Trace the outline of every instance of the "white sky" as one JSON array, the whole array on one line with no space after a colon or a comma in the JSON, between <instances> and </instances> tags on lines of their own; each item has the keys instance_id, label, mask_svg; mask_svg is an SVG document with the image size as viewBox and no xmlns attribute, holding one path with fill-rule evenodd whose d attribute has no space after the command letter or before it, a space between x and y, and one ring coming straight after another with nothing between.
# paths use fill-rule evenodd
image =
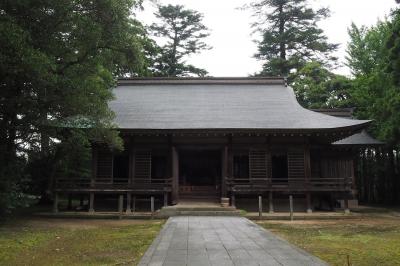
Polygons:
<instances>
[{"instance_id":1,"label":"white sky","mask_svg":"<svg viewBox=\"0 0 400 266\"><path fill-rule=\"evenodd\" d=\"M252 30L249 25L253 21L250 11L239 10L243 5L252 2L249 0L159 0L163 4L179 4L191 9L201 12L204 16L204 24L211 30L211 34L205 41L214 48L195 55L186 60L198 67L206 69L211 76L247 76L261 70L261 63L252 57L257 51L256 45L253 41L258 35L251 35ZM347 29L353 21L359 26L364 25L370 26L375 24L378 19L382 19L391 12L389 11L396 6L395 0L310 0L311 4L316 7L320 6L329 7L331 11L331 17L324 21L320 25L331 42L340 44L341 46L337 54L342 64L345 62L346 46L348 39ZM148 25L154 21L154 7L147 1L144 12L138 12L138 18ZM348 75L349 71L344 65L335 71L342 74Z\"/></svg>"}]
</instances>

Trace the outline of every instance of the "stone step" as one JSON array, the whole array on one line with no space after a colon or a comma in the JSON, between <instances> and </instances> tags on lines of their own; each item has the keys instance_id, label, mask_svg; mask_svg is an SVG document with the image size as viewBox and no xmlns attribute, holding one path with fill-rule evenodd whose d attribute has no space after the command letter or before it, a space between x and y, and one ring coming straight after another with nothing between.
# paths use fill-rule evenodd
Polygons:
<instances>
[{"instance_id":1,"label":"stone step","mask_svg":"<svg viewBox=\"0 0 400 266\"><path fill-rule=\"evenodd\" d=\"M237 211L181 211L177 212L175 216L240 216L240 211L236 210Z\"/></svg>"},{"instance_id":2,"label":"stone step","mask_svg":"<svg viewBox=\"0 0 400 266\"><path fill-rule=\"evenodd\" d=\"M233 207L228 207L210 206L167 206L169 207L164 207L160 210L167 210L186 211L237 211L237 209Z\"/></svg>"},{"instance_id":3,"label":"stone step","mask_svg":"<svg viewBox=\"0 0 400 266\"><path fill-rule=\"evenodd\" d=\"M191 216L240 216L240 211L233 207L228 207L208 206L167 206L169 207L164 207L158 212L157 216L163 217L178 216L184 216L182 215Z\"/></svg>"},{"instance_id":4,"label":"stone step","mask_svg":"<svg viewBox=\"0 0 400 266\"><path fill-rule=\"evenodd\" d=\"M159 211L156 216L161 217L181 216L239 216L241 215L240 211Z\"/></svg>"},{"instance_id":5,"label":"stone step","mask_svg":"<svg viewBox=\"0 0 400 266\"><path fill-rule=\"evenodd\" d=\"M211 199L216 200L220 198L220 197L212 195L201 195L196 194L192 195L179 195L179 198L182 199Z\"/></svg>"}]
</instances>

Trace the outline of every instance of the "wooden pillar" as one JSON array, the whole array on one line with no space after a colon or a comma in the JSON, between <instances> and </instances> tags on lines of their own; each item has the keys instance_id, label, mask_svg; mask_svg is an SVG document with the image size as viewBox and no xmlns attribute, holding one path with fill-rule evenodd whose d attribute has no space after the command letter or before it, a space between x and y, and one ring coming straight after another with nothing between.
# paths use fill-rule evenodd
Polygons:
<instances>
[{"instance_id":1,"label":"wooden pillar","mask_svg":"<svg viewBox=\"0 0 400 266\"><path fill-rule=\"evenodd\" d=\"M131 212L131 203L132 197L131 193L128 192L127 194L126 203L126 214L130 214Z\"/></svg>"},{"instance_id":2,"label":"wooden pillar","mask_svg":"<svg viewBox=\"0 0 400 266\"><path fill-rule=\"evenodd\" d=\"M97 175L97 163L98 165L97 158L97 148L94 146L92 146L92 159L91 163L92 163L91 169L92 169L91 181L90 186L93 187L95 186L95 182Z\"/></svg>"},{"instance_id":3,"label":"wooden pillar","mask_svg":"<svg viewBox=\"0 0 400 266\"><path fill-rule=\"evenodd\" d=\"M134 140L133 136L130 140L129 151L129 178L128 183L132 186L133 182L134 184L135 168L135 153L134 144Z\"/></svg>"},{"instance_id":4,"label":"wooden pillar","mask_svg":"<svg viewBox=\"0 0 400 266\"><path fill-rule=\"evenodd\" d=\"M269 213L274 213L273 200L273 193L271 190L269 193Z\"/></svg>"},{"instance_id":5,"label":"wooden pillar","mask_svg":"<svg viewBox=\"0 0 400 266\"><path fill-rule=\"evenodd\" d=\"M150 200L151 199L150 201L151 203L151 215L153 218L154 212L154 196L151 196Z\"/></svg>"},{"instance_id":6,"label":"wooden pillar","mask_svg":"<svg viewBox=\"0 0 400 266\"><path fill-rule=\"evenodd\" d=\"M68 210L72 210L72 194L68 194L68 204L67 208Z\"/></svg>"},{"instance_id":7,"label":"wooden pillar","mask_svg":"<svg viewBox=\"0 0 400 266\"><path fill-rule=\"evenodd\" d=\"M259 219L263 218L262 217L263 208L262 205L262 197L260 194L258 197L258 203Z\"/></svg>"},{"instance_id":8,"label":"wooden pillar","mask_svg":"<svg viewBox=\"0 0 400 266\"><path fill-rule=\"evenodd\" d=\"M173 204L177 204L179 201L179 156L177 148L174 146L172 146L172 192L172 202Z\"/></svg>"},{"instance_id":9,"label":"wooden pillar","mask_svg":"<svg viewBox=\"0 0 400 266\"><path fill-rule=\"evenodd\" d=\"M309 141L310 140L306 139L306 143L304 147L304 158L305 158L304 162L304 166L306 185L306 190L309 191L310 187L311 177L311 163L310 148ZM306 194L307 213L312 213L311 198L311 194L308 192Z\"/></svg>"},{"instance_id":10,"label":"wooden pillar","mask_svg":"<svg viewBox=\"0 0 400 266\"><path fill-rule=\"evenodd\" d=\"M84 196L82 195L80 195L80 201L79 205L81 208L84 204Z\"/></svg>"},{"instance_id":11,"label":"wooden pillar","mask_svg":"<svg viewBox=\"0 0 400 266\"><path fill-rule=\"evenodd\" d=\"M228 151L229 149L227 145L225 145L222 150L222 171L221 190L221 197L226 198L227 196L227 187L228 169Z\"/></svg>"},{"instance_id":12,"label":"wooden pillar","mask_svg":"<svg viewBox=\"0 0 400 266\"><path fill-rule=\"evenodd\" d=\"M290 220L293 221L293 196L291 195L290 194L289 199L290 215Z\"/></svg>"},{"instance_id":13,"label":"wooden pillar","mask_svg":"<svg viewBox=\"0 0 400 266\"><path fill-rule=\"evenodd\" d=\"M122 214L123 210L123 203L124 197L121 193L121 195L119 195L118 206L118 211L120 215Z\"/></svg>"},{"instance_id":14,"label":"wooden pillar","mask_svg":"<svg viewBox=\"0 0 400 266\"><path fill-rule=\"evenodd\" d=\"M92 213L94 212L94 193L92 192L90 192L89 199L89 212Z\"/></svg>"},{"instance_id":15,"label":"wooden pillar","mask_svg":"<svg viewBox=\"0 0 400 266\"><path fill-rule=\"evenodd\" d=\"M308 182L306 183L310 182L311 176L311 165L310 150L310 146L307 140L307 144L304 147L304 168L305 180Z\"/></svg>"},{"instance_id":16,"label":"wooden pillar","mask_svg":"<svg viewBox=\"0 0 400 266\"><path fill-rule=\"evenodd\" d=\"M348 199L346 199L348 198L344 199L344 210L345 214L349 214L350 212Z\"/></svg>"},{"instance_id":17,"label":"wooden pillar","mask_svg":"<svg viewBox=\"0 0 400 266\"><path fill-rule=\"evenodd\" d=\"M234 192L231 192L231 205L232 207L236 207L235 196Z\"/></svg>"},{"instance_id":18,"label":"wooden pillar","mask_svg":"<svg viewBox=\"0 0 400 266\"><path fill-rule=\"evenodd\" d=\"M313 210L312 209L311 194L309 193L307 193L306 196L307 212L308 213L312 213Z\"/></svg>"},{"instance_id":19,"label":"wooden pillar","mask_svg":"<svg viewBox=\"0 0 400 266\"><path fill-rule=\"evenodd\" d=\"M136 196L133 196L132 203L132 212L136 212Z\"/></svg>"},{"instance_id":20,"label":"wooden pillar","mask_svg":"<svg viewBox=\"0 0 400 266\"><path fill-rule=\"evenodd\" d=\"M54 194L53 205L53 213L58 213L59 210L58 207L59 196L58 193L55 192Z\"/></svg>"},{"instance_id":21,"label":"wooden pillar","mask_svg":"<svg viewBox=\"0 0 400 266\"><path fill-rule=\"evenodd\" d=\"M227 156L228 160L227 165L227 177L229 178L233 178L233 154L232 139L232 135L229 136L228 145Z\"/></svg>"},{"instance_id":22,"label":"wooden pillar","mask_svg":"<svg viewBox=\"0 0 400 266\"><path fill-rule=\"evenodd\" d=\"M164 207L167 207L168 205L168 192L164 192Z\"/></svg>"}]
</instances>

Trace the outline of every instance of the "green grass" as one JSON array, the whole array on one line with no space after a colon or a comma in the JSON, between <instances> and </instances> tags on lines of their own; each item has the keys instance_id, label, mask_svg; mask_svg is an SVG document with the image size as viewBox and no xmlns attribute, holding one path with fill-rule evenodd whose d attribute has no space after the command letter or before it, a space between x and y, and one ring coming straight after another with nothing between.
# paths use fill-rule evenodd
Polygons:
<instances>
[{"instance_id":1,"label":"green grass","mask_svg":"<svg viewBox=\"0 0 400 266\"><path fill-rule=\"evenodd\" d=\"M288 222L262 222L261 225L286 239L290 242L302 248L324 260L331 265L355 265L359 266L382 265L400 265L400 219L394 219L382 218L378 219L370 218L356 221L330 221L296 222L292 223Z\"/></svg>"},{"instance_id":2,"label":"green grass","mask_svg":"<svg viewBox=\"0 0 400 266\"><path fill-rule=\"evenodd\" d=\"M163 223L159 221L147 221L127 223L120 224L116 221L111 223L100 223L97 221L90 222L86 221L82 229L79 225L80 220L76 220L75 225L71 227L71 222L68 220L68 227L61 224L45 228L47 224L38 226L29 224L21 226L4 226L0 227L0 265L114 265L118 264L131 265L136 265L161 228ZM93 227L91 223L95 224Z\"/></svg>"}]
</instances>

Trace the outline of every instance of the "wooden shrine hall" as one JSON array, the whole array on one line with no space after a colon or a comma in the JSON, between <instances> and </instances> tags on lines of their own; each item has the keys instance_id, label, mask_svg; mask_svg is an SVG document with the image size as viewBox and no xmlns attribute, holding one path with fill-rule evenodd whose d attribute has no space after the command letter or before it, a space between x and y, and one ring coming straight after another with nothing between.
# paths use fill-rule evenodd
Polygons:
<instances>
[{"instance_id":1,"label":"wooden shrine hall","mask_svg":"<svg viewBox=\"0 0 400 266\"><path fill-rule=\"evenodd\" d=\"M296 195L304 198L308 212L315 208L318 200L327 199L344 202L347 209L349 200L355 197L357 190L355 183L355 150L351 148L370 121L338 117L308 110L300 106L293 91L282 78L136 78L119 80L118 85L114 90L115 98L109 105L115 114L115 121L124 143L124 151L118 152L98 144L93 144L92 171L91 178L85 179L78 177L56 179L55 194L84 195L89 198L89 211L95 211L94 198L98 195L114 195L119 197L119 210L131 211L133 199L143 197L160 200L165 205L175 205L188 198L228 200L233 206L239 198L264 196L269 199L269 209L273 212L275 198L281 195Z\"/></svg>"}]
</instances>

